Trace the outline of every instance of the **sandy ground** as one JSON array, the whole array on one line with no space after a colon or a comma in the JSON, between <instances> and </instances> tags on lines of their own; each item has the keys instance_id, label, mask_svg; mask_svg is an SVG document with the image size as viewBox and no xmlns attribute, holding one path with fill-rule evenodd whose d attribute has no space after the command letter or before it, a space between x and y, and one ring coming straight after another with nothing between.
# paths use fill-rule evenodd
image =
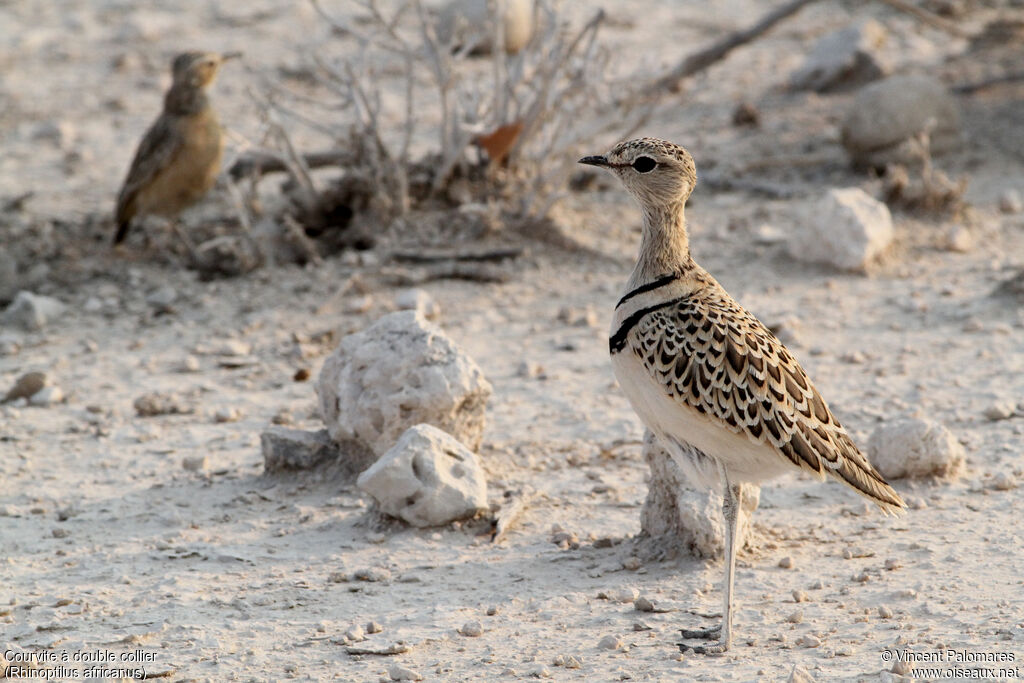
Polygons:
<instances>
[{"instance_id":1,"label":"sandy ground","mask_svg":"<svg viewBox=\"0 0 1024 683\"><path fill-rule=\"evenodd\" d=\"M951 175L969 174L973 248L963 254L942 248L953 222L896 214L897 245L869 277L794 262L782 246L750 239L764 222L787 232L800 203L697 191L690 214L695 256L744 304L768 322L784 324L792 348L860 444L885 420L923 415L947 425L968 450L966 474L955 482L895 482L912 509L902 520L885 519L843 487L791 476L764 485L753 548L740 556L736 647L723 657L680 656L675 628L711 624L720 609L720 562L687 558L657 563L631 562L648 473L635 444L643 430L610 375L605 331L638 240L639 216L624 193L607 181L562 203L556 216L567 232L596 253L561 253L531 244L504 285L439 282L425 287L443 309L438 323L477 361L495 388L482 455L495 502L506 490L529 486L539 494L504 542L489 544L471 524L423 532L380 520L357 489L313 476L264 478L258 436L282 410L301 428L320 428L313 385L291 379L300 367L316 372L332 345L308 340L358 330L393 306L395 290L332 296L360 264L339 258L314 268L267 268L244 278L209 283L140 255L113 255L103 243L83 244L81 261L45 257L21 265L28 286L69 303L69 312L40 332L0 329L10 354L0 357L0 390L30 369L49 372L68 399L48 408L0 406L0 647L39 654L139 653L147 673L173 680L379 680L395 661L430 680L781 680L798 664L819 680L886 680L886 651L1009 652L1024 675L1024 535L1016 523L1023 489L992 487L997 472L1024 478L1023 418L989 421L984 411L999 401L1024 401L1024 317L1018 303L988 296L994 285L1024 263L1024 219L997 211L997 197L1008 188L1024 189L1020 119L1005 120L1005 100L964 101L970 147L938 162ZM173 10L155 2L55 2L0 5L0 200L35 191L22 209L0 217L0 237L11 245L59 240L61 224L103 222L139 136L157 111L169 56L182 47L246 50L245 67L216 86L217 103L233 136L229 156L257 139L260 130L246 87L303 59L297 46L328 39L309 7L279 0L237 4L198 0ZM776 154L821 153L826 159L812 170L768 164L762 175L816 192L827 186L875 186L845 167L836 126L849 95L784 94L779 87L814 38L850 20L850 5L824 1L712 70L644 132L685 143L701 168L721 173ZM632 68L669 64L705 40L750 21L762 9L753 1L671 5L633 0L614 6L605 38ZM895 37L888 48L904 69L934 70L965 45L875 6ZM133 400L149 391L174 392L195 409L190 415L136 417ZM382 627L359 645L373 649L403 642L408 650L396 656L350 656L344 633L373 621ZM253 362L228 369L203 352L228 339L250 344ZM760 131L731 128L729 113L742 97L756 102L766 122ZM172 313L159 315L146 297L168 287L176 294ZM668 611L642 614L623 601L634 589ZM564 550L550 541L555 525L578 534L580 548ZM593 313L591 324L571 325L559 317L565 308ZM205 455L206 468L190 472L181 461ZM597 647L608 634L623 639L619 651ZM473 620L484 627L478 638L458 633ZM523 362L544 368L539 378L518 371ZM218 423L215 413L234 409L241 418ZM594 140L595 154L615 140Z\"/></svg>"}]
</instances>

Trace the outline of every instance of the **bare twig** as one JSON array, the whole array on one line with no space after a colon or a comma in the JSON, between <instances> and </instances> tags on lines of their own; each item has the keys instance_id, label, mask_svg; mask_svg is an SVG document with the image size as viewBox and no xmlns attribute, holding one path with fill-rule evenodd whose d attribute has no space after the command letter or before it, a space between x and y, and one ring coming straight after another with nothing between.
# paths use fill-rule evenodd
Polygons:
<instances>
[{"instance_id":1,"label":"bare twig","mask_svg":"<svg viewBox=\"0 0 1024 683\"><path fill-rule=\"evenodd\" d=\"M493 528L491 536L491 542L496 543L502 540L509 528L517 521L535 495L531 489L515 491L506 491L505 500L493 521Z\"/></svg>"},{"instance_id":2,"label":"bare twig","mask_svg":"<svg viewBox=\"0 0 1024 683\"><path fill-rule=\"evenodd\" d=\"M759 21L749 28L732 33L708 47L700 50L688 56L675 67L648 85L646 89L648 96L658 97L668 92L675 93L681 90L682 82L690 76L703 71L724 58L733 50L757 38L785 19L795 14L805 6L817 0L792 0L786 4L764 15Z\"/></svg>"},{"instance_id":3,"label":"bare twig","mask_svg":"<svg viewBox=\"0 0 1024 683\"><path fill-rule=\"evenodd\" d=\"M247 177L259 177L266 174L288 172L289 168L286 162L280 155L264 151L254 151L239 157L230 168L228 173L235 180ZM343 167L352 161L353 156L351 151L339 149L303 154L301 157L306 167L311 170L326 167Z\"/></svg>"},{"instance_id":4,"label":"bare twig","mask_svg":"<svg viewBox=\"0 0 1024 683\"><path fill-rule=\"evenodd\" d=\"M507 273L487 264L451 262L447 263L431 264L421 269L416 270L402 269L382 269L380 274L382 279L388 284L395 286L413 286L440 279L452 279L465 280L482 283L503 283L508 281L509 277Z\"/></svg>"},{"instance_id":5,"label":"bare twig","mask_svg":"<svg viewBox=\"0 0 1024 683\"><path fill-rule=\"evenodd\" d=\"M879 0L883 3L900 11L911 14L922 21L934 27L959 37L968 37L971 35L955 23L945 19L924 9L910 3L905 0Z\"/></svg>"},{"instance_id":6,"label":"bare twig","mask_svg":"<svg viewBox=\"0 0 1024 683\"><path fill-rule=\"evenodd\" d=\"M392 253L392 258L397 261L411 263L425 263L455 261L500 261L517 258L524 253L524 249L520 247L505 247L480 251L456 251L448 250L408 252L404 251L397 251Z\"/></svg>"},{"instance_id":7,"label":"bare twig","mask_svg":"<svg viewBox=\"0 0 1024 683\"><path fill-rule=\"evenodd\" d=\"M388 656L402 654L409 651L409 646L403 642L397 642L382 648L368 648L353 646L347 646L346 650L349 655L367 655Z\"/></svg>"}]
</instances>

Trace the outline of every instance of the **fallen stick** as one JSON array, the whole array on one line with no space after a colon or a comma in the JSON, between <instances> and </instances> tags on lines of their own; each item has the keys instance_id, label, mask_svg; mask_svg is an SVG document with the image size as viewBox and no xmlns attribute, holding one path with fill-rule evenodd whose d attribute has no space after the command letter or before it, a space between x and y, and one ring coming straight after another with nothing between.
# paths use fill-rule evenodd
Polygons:
<instances>
[{"instance_id":1,"label":"fallen stick","mask_svg":"<svg viewBox=\"0 0 1024 683\"><path fill-rule=\"evenodd\" d=\"M412 286L439 279L456 279L484 283L505 283L510 277L504 272L486 264L450 262L433 264L420 270L415 271L406 269L383 269L380 274L381 278L388 284L395 286Z\"/></svg>"},{"instance_id":2,"label":"fallen stick","mask_svg":"<svg viewBox=\"0 0 1024 683\"><path fill-rule=\"evenodd\" d=\"M897 10L913 15L925 23L959 37L970 37L969 33L961 28L956 24L917 6L903 0L879 0Z\"/></svg>"},{"instance_id":3,"label":"fallen stick","mask_svg":"<svg viewBox=\"0 0 1024 683\"><path fill-rule=\"evenodd\" d=\"M392 252L391 257L396 261L412 263L428 263L454 261L501 261L519 257L525 252L523 247L500 247L495 249L480 251L459 251L447 250L425 251L400 251Z\"/></svg>"},{"instance_id":4,"label":"fallen stick","mask_svg":"<svg viewBox=\"0 0 1024 683\"><path fill-rule=\"evenodd\" d=\"M506 491L505 496L507 501L499 510L493 522L493 528L491 538L492 543L500 542L507 531L518 519L534 496L533 492L528 490L520 490L518 491Z\"/></svg>"},{"instance_id":5,"label":"fallen stick","mask_svg":"<svg viewBox=\"0 0 1024 683\"><path fill-rule=\"evenodd\" d=\"M396 642L384 648L367 648L352 646L345 647L348 655L369 655L390 656L404 653L409 651L409 646L402 642Z\"/></svg>"},{"instance_id":6,"label":"fallen stick","mask_svg":"<svg viewBox=\"0 0 1024 683\"><path fill-rule=\"evenodd\" d=\"M251 152L238 158L229 170L229 175L236 180L248 177L260 177L267 174L289 172L289 166L281 156L265 152ZM314 169L332 166L342 167L351 160L352 156L351 152L344 150L329 150L301 155L302 162L310 169Z\"/></svg>"},{"instance_id":7,"label":"fallen stick","mask_svg":"<svg viewBox=\"0 0 1024 683\"><path fill-rule=\"evenodd\" d=\"M688 77L705 70L725 57L733 50L759 37L778 23L796 13L805 6L817 0L791 0L791 2L768 13L750 28L734 32L710 46L688 56L675 67L646 87L645 91L648 96L656 96L665 92L677 93L681 90L682 82Z\"/></svg>"}]
</instances>

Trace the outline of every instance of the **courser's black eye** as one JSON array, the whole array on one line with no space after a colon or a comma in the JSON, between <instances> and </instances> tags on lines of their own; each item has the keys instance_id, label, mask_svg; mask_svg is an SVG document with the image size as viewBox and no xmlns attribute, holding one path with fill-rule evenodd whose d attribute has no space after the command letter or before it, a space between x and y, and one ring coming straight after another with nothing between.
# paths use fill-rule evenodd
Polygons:
<instances>
[{"instance_id":1,"label":"courser's black eye","mask_svg":"<svg viewBox=\"0 0 1024 683\"><path fill-rule=\"evenodd\" d=\"M657 162L654 159L644 156L639 157L633 162L632 166L638 173L647 173L653 170L657 166Z\"/></svg>"}]
</instances>

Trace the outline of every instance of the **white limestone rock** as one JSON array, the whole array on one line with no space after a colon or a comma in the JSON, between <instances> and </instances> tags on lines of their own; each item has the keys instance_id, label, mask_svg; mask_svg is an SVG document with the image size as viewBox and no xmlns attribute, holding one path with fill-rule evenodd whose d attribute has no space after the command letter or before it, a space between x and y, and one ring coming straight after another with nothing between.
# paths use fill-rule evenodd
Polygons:
<instances>
[{"instance_id":1,"label":"white limestone rock","mask_svg":"<svg viewBox=\"0 0 1024 683\"><path fill-rule=\"evenodd\" d=\"M803 261L828 264L842 270L862 271L892 244L894 234L892 218L887 206L858 188L833 188L819 201L813 204L798 223L796 232L789 241L789 251L793 257Z\"/></svg>"},{"instance_id":2,"label":"white limestone rock","mask_svg":"<svg viewBox=\"0 0 1024 683\"><path fill-rule=\"evenodd\" d=\"M789 78L792 89L825 92L855 87L885 76L889 70L877 52L887 38L886 28L876 21L870 19L827 34L816 43L804 62Z\"/></svg>"},{"instance_id":3,"label":"white limestone rock","mask_svg":"<svg viewBox=\"0 0 1024 683\"><path fill-rule=\"evenodd\" d=\"M920 146L915 140L922 131L928 132L930 154L938 155L955 148L961 143L961 122L958 107L954 98L940 82L926 77L898 75L868 85L859 92L850 107L842 125L841 142L855 165L881 168L890 163L920 163Z\"/></svg>"},{"instance_id":4,"label":"white limestone rock","mask_svg":"<svg viewBox=\"0 0 1024 683\"><path fill-rule=\"evenodd\" d=\"M485 474L476 455L452 436L428 424L419 424L407 430L393 447L358 477L357 485L375 499L384 513L403 519L417 528L443 525L455 520L469 517L487 508L487 486Z\"/></svg>"},{"instance_id":5,"label":"white limestone rock","mask_svg":"<svg viewBox=\"0 0 1024 683\"><path fill-rule=\"evenodd\" d=\"M684 547L697 557L710 558L723 556L725 544L725 527L722 515L722 497L720 491L695 486L648 429L644 437L643 457L651 469L650 487L641 512L641 526L643 535L652 539L650 546L665 554L674 553ZM760 486L744 484L743 501L738 528L737 546L742 548L750 537L750 519L759 504Z\"/></svg>"},{"instance_id":6,"label":"white limestone rock","mask_svg":"<svg viewBox=\"0 0 1024 683\"><path fill-rule=\"evenodd\" d=\"M945 426L927 419L907 418L884 424L877 428L869 438L867 447L870 460L882 475L887 479L934 477L955 478L963 469L965 455L963 447Z\"/></svg>"},{"instance_id":7,"label":"white limestone rock","mask_svg":"<svg viewBox=\"0 0 1024 683\"><path fill-rule=\"evenodd\" d=\"M424 423L433 425L447 432L474 450L480 446L485 424L485 406L493 390L477 364L435 325L427 321L417 311L403 311L386 315L364 330L343 338L334 352L325 362L317 383L321 412L331 436L338 442L359 441L379 455L391 448L403 432L413 425Z\"/></svg>"},{"instance_id":8,"label":"white limestone rock","mask_svg":"<svg viewBox=\"0 0 1024 683\"><path fill-rule=\"evenodd\" d=\"M66 307L62 302L55 298L35 294L24 290L19 292L0 317L2 323L17 326L29 331L37 331L43 329L49 321L61 315Z\"/></svg>"}]
</instances>

